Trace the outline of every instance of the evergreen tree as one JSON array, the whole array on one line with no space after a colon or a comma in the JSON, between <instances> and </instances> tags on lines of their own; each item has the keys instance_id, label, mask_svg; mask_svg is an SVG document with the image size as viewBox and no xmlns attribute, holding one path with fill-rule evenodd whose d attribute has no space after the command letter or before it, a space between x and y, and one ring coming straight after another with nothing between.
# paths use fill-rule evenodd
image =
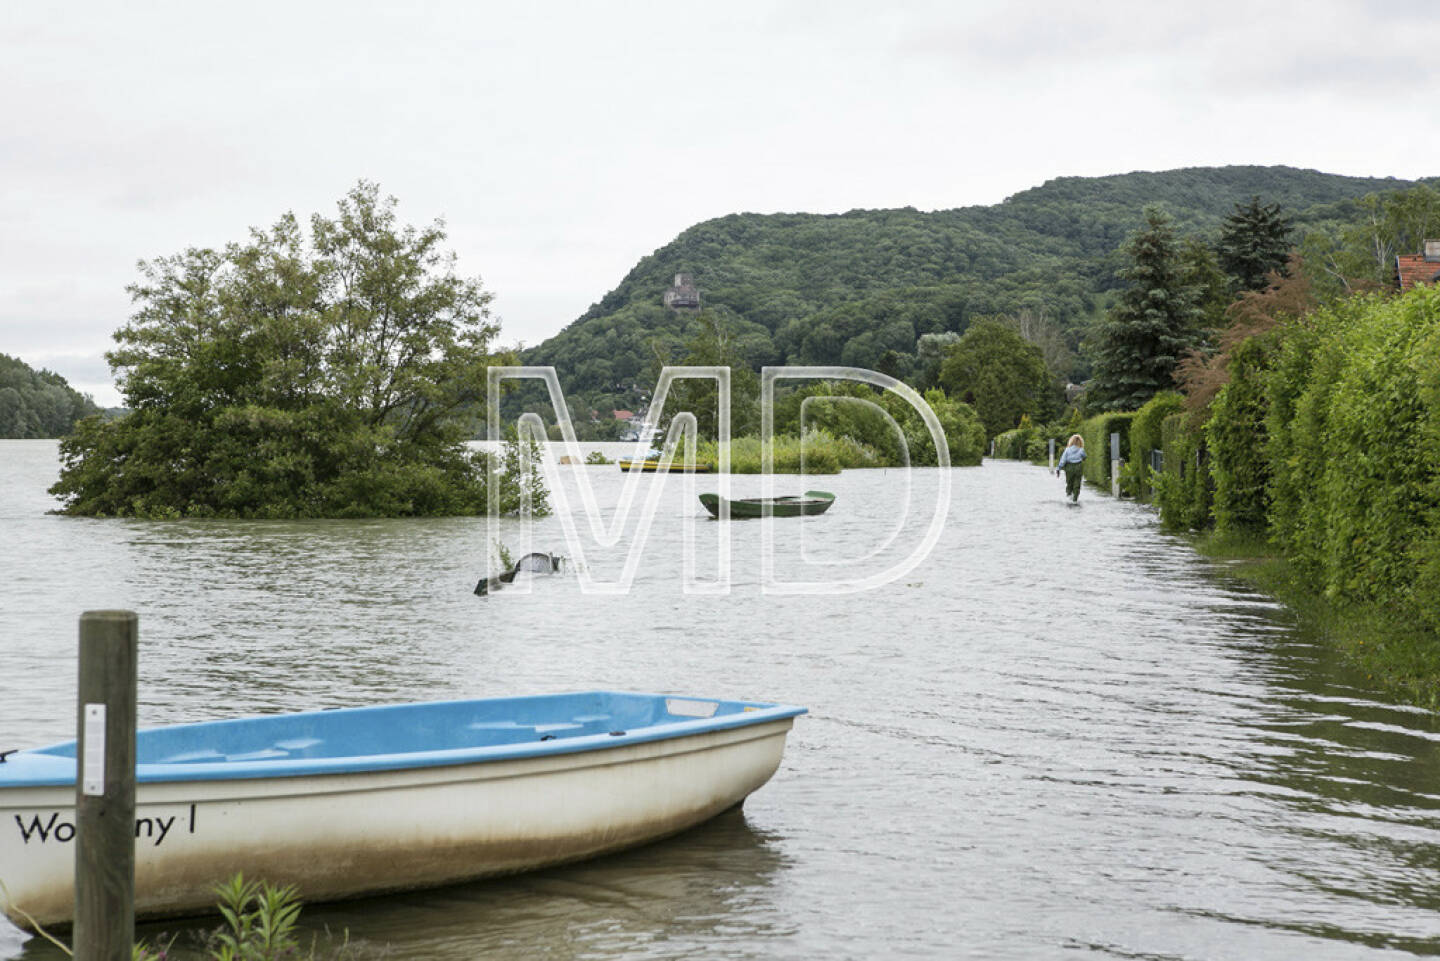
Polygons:
<instances>
[{"instance_id":1,"label":"evergreen tree","mask_svg":"<svg viewBox=\"0 0 1440 961\"><path fill-rule=\"evenodd\" d=\"M1217 250L1221 266L1230 278L1236 292L1262 290L1267 284L1267 276L1274 271L1284 272L1290 248L1290 236L1293 230L1292 220L1281 215L1281 206L1277 203L1262 205L1259 196L1254 196L1248 205L1235 204L1235 211L1224 220Z\"/></svg>"},{"instance_id":2,"label":"evergreen tree","mask_svg":"<svg viewBox=\"0 0 1440 961\"><path fill-rule=\"evenodd\" d=\"M1232 302L1231 279L1220 266L1216 253L1211 247L1197 237L1188 237L1181 243L1180 250L1182 277L1183 282L1196 287L1196 305L1200 312L1199 325L1207 336L1226 327L1226 312Z\"/></svg>"},{"instance_id":3,"label":"evergreen tree","mask_svg":"<svg viewBox=\"0 0 1440 961\"><path fill-rule=\"evenodd\" d=\"M1094 347L1095 374L1088 391L1088 404L1094 408L1136 410L1159 391L1173 389L1173 374L1179 360L1200 338L1199 288L1186 280L1187 271L1170 217L1153 204L1144 208L1146 226L1129 238L1122 249L1130 263L1117 273L1127 283L1102 325Z\"/></svg>"}]
</instances>

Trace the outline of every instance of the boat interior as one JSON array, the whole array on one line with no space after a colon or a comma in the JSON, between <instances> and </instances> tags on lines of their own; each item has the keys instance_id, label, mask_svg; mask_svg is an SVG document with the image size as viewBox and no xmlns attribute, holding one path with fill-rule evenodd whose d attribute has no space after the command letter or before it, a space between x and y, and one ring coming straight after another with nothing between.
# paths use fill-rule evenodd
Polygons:
<instances>
[{"instance_id":1,"label":"boat interior","mask_svg":"<svg viewBox=\"0 0 1440 961\"><path fill-rule=\"evenodd\" d=\"M633 733L637 730L763 710L774 705L629 693L589 692L581 693L337 709L186 724L142 730L137 735L137 765L165 765L379 756L470 749L603 735ZM35 752L73 759L77 745L73 740Z\"/></svg>"}]
</instances>

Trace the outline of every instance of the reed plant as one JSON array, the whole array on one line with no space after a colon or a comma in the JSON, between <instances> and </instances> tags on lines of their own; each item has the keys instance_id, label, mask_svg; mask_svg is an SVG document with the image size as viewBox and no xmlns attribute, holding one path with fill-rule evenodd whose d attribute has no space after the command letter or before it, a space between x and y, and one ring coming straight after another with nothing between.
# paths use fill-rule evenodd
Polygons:
<instances>
[{"instance_id":1,"label":"reed plant","mask_svg":"<svg viewBox=\"0 0 1440 961\"><path fill-rule=\"evenodd\" d=\"M777 435L773 442L773 472L789 474L834 474L846 469L886 466L879 454L872 448L849 437L838 437L824 430L806 431L803 438L792 435ZM762 443L758 436L743 436L730 441L730 472L740 474L757 474L762 472ZM717 442L707 441L697 445L697 461L719 466L719 453Z\"/></svg>"},{"instance_id":2,"label":"reed plant","mask_svg":"<svg viewBox=\"0 0 1440 961\"><path fill-rule=\"evenodd\" d=\"M213 887L223 925L197 934L190 946L180 945L180 935L161 935L152 942L140 941L132 946L132 961L358 961L388 957L389 950L351 942L348 929L339 935L339 944L327 929L323 946L319 934L312 935L308 947L301 942L298 924L302 903L294 885L278 886L266 881L248 881L239 873ZM73 959L74 951L23 911L35 932ZM0 894L10 898L0 882Z\"/></svg>"}]
</instances>

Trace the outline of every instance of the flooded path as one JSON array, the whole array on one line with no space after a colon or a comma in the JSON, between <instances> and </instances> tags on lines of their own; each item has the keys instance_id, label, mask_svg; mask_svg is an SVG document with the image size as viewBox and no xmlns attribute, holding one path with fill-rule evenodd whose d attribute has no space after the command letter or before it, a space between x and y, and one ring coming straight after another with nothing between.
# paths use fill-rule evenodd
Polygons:
<instances>
[{"instance_id":1,"label":"flooded path","mask_svg":"<svg viewBox=\"0 0 1440 961\"><path fill-rule=\"evenodd\" d=\"M76 618L85 609L128 607L141 613L141 724L330 706L606 687L778 700L806 705L778 774L739 811L664 843L593 862L497 881L305 910L306 925L345 929L406 959L915 958L1136 958L1357 959L1440 953L1440 731L1431 715L1390 703L1294 627L1287 614L1159 530L1149 510L1086 491L1077 509L1061 502L1061 483L1041 469L1003 461L951 472L952 501L939 544L924 564L885 589L841 596L769 596L759 590L763 524L774 524L782 573L819 557L861 558L891 530L901 482L897 471L854 471L809 483L839 495L824 517L731 524L736 579L728 596L687 596L679 581L686 529L705 559L722 531L674 478L646 478L665 487L634 586L623 596L582 595L574 575L537 580L529 593L470 594L489 553L481 520L142 523L49 517L54 443L0 441L0 750L73 736ZM0 922L0 959L59 959L59 951ZM614 467L571 468L594 484L602 506L618 502L622 477ZM619 571L619 554L589 558L597 575ZM538 539L562 549L559 519L548 520ZM934 471L914 478L920 496L935 489Z\"/></svg>"}]
</instances>

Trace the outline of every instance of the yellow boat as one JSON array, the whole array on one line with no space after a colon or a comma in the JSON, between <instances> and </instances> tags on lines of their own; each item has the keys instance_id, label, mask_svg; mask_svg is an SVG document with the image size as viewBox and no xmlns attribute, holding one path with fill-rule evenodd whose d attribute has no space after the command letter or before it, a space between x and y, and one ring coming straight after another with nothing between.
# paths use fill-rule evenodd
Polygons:
<instances>
[{"instance_id":1,"label":"yellow boat","mask_svg":"<svg viewBox=\"0 0 1440 961\"><path fill-rule=\"evenodd\" d=\"M664 472L684 472L707 473L713 469L710 464L697 462L693 467L677 460L666 467L662 467L662 462L657 459L640 460L618 460L618 466L623 471L638 470L645 473Z\"/></svg>"}]
</instances>

